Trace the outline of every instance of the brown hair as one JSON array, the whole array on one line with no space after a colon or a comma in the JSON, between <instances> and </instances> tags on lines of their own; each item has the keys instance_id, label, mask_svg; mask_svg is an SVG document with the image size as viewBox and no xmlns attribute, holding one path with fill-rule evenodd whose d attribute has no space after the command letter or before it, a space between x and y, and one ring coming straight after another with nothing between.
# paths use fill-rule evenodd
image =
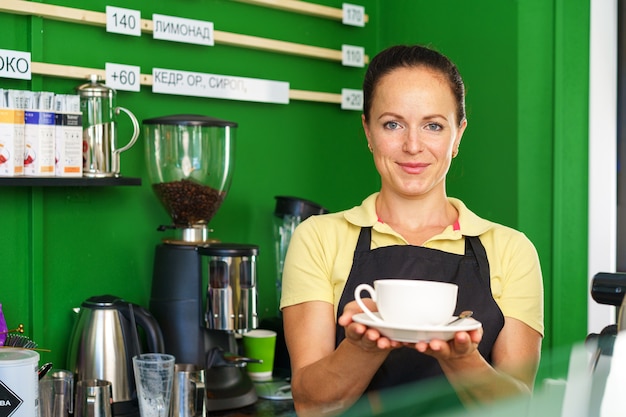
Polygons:
<instances>
[{"instance_id":1,"label":"brown hair","mask_svg":"<svg viewBox=\"0 0 626 417\"><path fill-rule=\"evenodd\" d=\"M402 67L415 67L422 66L441 73L447 79L457 103L457 113L459 126L466 117L465 108L465 88L464 83L456 65L444 55L432 49L418 45L398 45L386 49L377 54L372 60L369 65L364 78L363 87L364 104L363 109L365 120L369 120L372 100L375 89L381 78L396 69Z\"/></svg>"}]
</instances>

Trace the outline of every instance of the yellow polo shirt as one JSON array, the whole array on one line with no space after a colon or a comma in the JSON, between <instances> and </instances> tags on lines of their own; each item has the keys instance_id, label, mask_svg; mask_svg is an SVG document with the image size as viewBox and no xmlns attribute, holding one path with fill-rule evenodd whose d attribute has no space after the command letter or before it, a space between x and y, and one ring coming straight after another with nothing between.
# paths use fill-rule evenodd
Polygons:
<instances>
[{"instance_id":1,"label":"yellow polo shirt","mask_svg":"<svg viewBox=\"0 0 626 417\"><path fill-rule=\"evenodd\" d=\"M378 221L375 205L378 192L365 199L361 205L345 211L309 217L297 227L291 239L284 265L280 308L311 301L324 301L334 305L336 315L339 301L351 269L358 236L362 227L372 227L372 249L386 246L408 244L405 239L386 224ZM478 236L486 251L490 269L492 294L505 317L512 317L522 321L543 335L543 284L539 260L535 247L524 234L508 227L482 219L469 210L459 199L448 198L459 214L457 231L451 224L443 232L426 241L423 246L461 255L465 250L464 236Z\"/></svg>"}]
</instances>

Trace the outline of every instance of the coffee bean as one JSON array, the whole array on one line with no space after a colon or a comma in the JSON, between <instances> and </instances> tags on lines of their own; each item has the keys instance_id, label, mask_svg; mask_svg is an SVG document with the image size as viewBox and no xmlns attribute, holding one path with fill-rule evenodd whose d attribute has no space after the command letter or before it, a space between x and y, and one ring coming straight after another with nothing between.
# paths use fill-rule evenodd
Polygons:
<instances>
[{"instance_id":1,"label":"coffee bean","mask_svg":"<svg viewBox=\"0 0 626 417\"><path fill-rule=\"evenodd\" d=\"M221 205L225 197L226 193L215 189L211 187L199 184L192 181L183 179L179 181L153 184L153 189L163 205L170 215L176 227L188 227L195 224L205 224L209 222Z\"/></svg>"}]
</instances>

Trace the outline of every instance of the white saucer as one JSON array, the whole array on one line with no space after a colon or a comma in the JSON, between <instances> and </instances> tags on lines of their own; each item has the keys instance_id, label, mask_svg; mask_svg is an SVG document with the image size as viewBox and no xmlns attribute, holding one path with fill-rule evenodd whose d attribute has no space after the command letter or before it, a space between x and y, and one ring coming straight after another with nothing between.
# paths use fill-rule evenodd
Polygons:
<instances>
[{"instance_id":1,"label":"white saucer","mask_svg":"<svg viewBox=\"0 0 626 417\"><path fill-rule=\"evenodd\" d=\"M292 400L291 388L290 381L283 378L281 379L272 379L268 381L253 381L257 394L261 398L273 400Z\"/></svg>"},{"instance_id":2,"label":"white saucer","mask_svg":"<svg viewBox=\"0 0 626 417\"><path fill-rule=\"evenodd\" d=\"M427 326L416 328L411 326L377 322L368 317L364 312L353 316L353 321L357 322L378 330L383 335L393 340L402 342L415 343L422 341L427 342L433 339L438 339L446 341L452 339L455 333L461 331L471 331L479 328L483 325L478 321L472 318L465 318L451 325ZM374 312L373 314L380 318L378 313ZM453 316L450 321L457 317Z\"/></svg>"}]
</instances>

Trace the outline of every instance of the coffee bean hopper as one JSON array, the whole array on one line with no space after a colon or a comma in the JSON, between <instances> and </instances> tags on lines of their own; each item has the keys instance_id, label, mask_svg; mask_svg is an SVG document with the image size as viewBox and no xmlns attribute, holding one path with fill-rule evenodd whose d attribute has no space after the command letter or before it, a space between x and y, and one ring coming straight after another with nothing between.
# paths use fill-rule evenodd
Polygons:
<instances>
[{"instance_id":1,"label":"coffee bean hopper","mask_svg":"<svg viewBox=\"0 0 626 417\"><path fill-rule=\"evenodd\" d=\"M199 115L175 115L143 120L148 169L153 190L172 219L172 224L160 226L159 230L172 233L156 246L150 304L150 310L162 329L166 352L176 356L176 362L204 366L206 386L205 406L207 411L239 408L254 403L257 399L255 388L246 371L246 362L251 360L239 355L240 335L257 326L256 259L259 250L256 245L222 243L211 237L209 224L227 195L231 182L236 123Z\"/></svg>"}]
</instances>

